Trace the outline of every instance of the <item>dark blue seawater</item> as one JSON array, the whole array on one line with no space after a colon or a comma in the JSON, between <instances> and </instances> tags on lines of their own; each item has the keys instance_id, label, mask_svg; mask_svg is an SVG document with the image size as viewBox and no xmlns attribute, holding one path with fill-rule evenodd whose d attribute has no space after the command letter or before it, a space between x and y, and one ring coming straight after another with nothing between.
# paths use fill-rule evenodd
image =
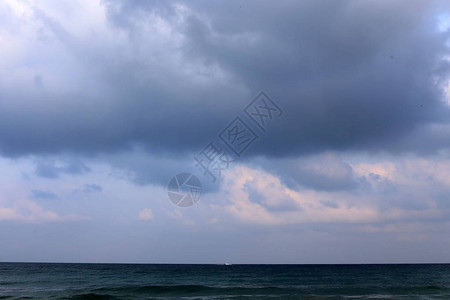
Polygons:
<instances>
[{"instance_id":1,"label":"dark blue seawater","mask_svg":"<svg viewBox=\"0 0 450 300\"><path fill-rule=\"evenodd\" d=\"M228 265L157 265L107 264L57 264L35 263L0 263L0 299L450 299L450 265L439 264L415 265Z\"/></svg>"}]
</instances>

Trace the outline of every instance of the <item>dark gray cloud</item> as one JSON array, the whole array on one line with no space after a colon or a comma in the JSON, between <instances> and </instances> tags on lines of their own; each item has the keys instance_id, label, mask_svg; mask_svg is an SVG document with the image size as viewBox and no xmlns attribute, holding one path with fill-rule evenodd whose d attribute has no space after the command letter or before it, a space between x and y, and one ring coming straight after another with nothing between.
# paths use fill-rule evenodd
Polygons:
<instances>
[{"instance_id":1,"label":"dark gray cloud","mask_svg":"<svg viewBox=\"0 0 450 300\"><path fill-rule=\"evenodd\" d=\"M172 177L179 173L187 172L195 175L202 181L203 193L208 193L217 192L220 187L220 178L218 175L214 183L211 177L203 173L204 170L197 166L193 156L179 156L175 157L169 156L155 156L149 155L141 150L135 149L131 156L129 152L106 155L102 156L102 161L112 166L116 171L110 175L125 179L137 185L142 185L155 184L163 186L167 186Z\"/></svg>"},{"instance_id":2,"label":"dark gray cloud","mask_svg":"<svg viewBox=\"0 0 450 300\"><path fill-rule=\"evenodd\" d=\"M39 190L32 190L32 193L31 197L35 199L57 199L58 197L57 195L49 191Z\"/></svg>"},{"instance_id":3,"label":"dark gray cloud","mask_svg":"<svg viewBox=\"0 0 450 300\"><path fill-rule=\"evenodd\" d=\"M259 159L252 162L260 165L272 173L276 174L287 186L296 189L300 187L311 188L317 190L329 191L350 190L354 189L364 184L364 180L355 175L351 166L340 158L332 154L320 154L322 155L308 156L303 158L293 159L271 159L273 160Z\"/></svg>"},{"instance_id":4,"label":"dark gray cloud","mask_svg":"<svg viewBox=\"0 0 450 300\"><path fill-rule=\"evenodd\" d=\"M87 193L96 192L101 192L103 190L101 186L96 184L85 184L84 187L83 192Z\"/></svg>"},{"instance_id":5,"label":"dark gray cloud","mask_svg":"<svg viewBox=\"0 0 450 300\"><path fill-rule=\"evenodd\" d=\"M449 33L437 31L436 16L449 10L445 2L415 1L338 1L299 1L284 1L276 4L268 1L186 2L176 2L105 1L109 27L118 36L115 47L106 40L83 39L73 34L44 11L35 10L35 18L41 22L48 39L44 47L53 47L67 56L55 57L58 72L70 72L70 88L62 92L49 86L51 74L37 72L23 89L0 89L0 151L4 156L73 152L93 155L127 149L137 144L154 153L179 153L197 151L242 109L259 90L266 90L287 112L247 154L288 156L331 150L432 152L449 145L441 141L442 132L424 130L431 124L447 124L450 115L440 85L448 75L448 64L442 58L449 52L446 43ZM36 171L39 176L56 177L62 172L75 173L82 169L63 170L42 164ZM153 37L157 18L171 25L171 34ZM31 63L38 65L50 57L29 53ZM413 142L428 138L431 142L424 146ZM66 68L63 63L72 64L77 68Z\"/></svg>"},{"instance_id":6,"label":"dark gray cloud","mask_svg":"<svg viewBox=\"0 0 450 300\"><path fill-rule=\"evenodd\" d=\"M47 178L58 178L62 174L66 174L77 175L84 174L91 171L89 167L87 166L81 161L77 159L71 159L67 161L60 163L50 160L40 160L36 162L35 173L37 176Z\"/></svg>"}]
</instances>

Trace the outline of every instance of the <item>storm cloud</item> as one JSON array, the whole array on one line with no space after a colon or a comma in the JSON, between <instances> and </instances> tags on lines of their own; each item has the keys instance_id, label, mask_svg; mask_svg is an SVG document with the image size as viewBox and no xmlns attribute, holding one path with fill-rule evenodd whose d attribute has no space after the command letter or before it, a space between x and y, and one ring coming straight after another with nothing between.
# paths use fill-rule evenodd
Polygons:
<instances>
[{"instance_id":1,"label":"storm cloud","mask_svg":"<svg viewBox=\"0 0 450 300\"><path fill-rule=\"evenodd\" d=\"M336 150L411 152L433 152L447 147L449 111L444 89L448 75L447 48L448 30L438 30L439 12L449 5L438 1L344 1L336 2L312 1L282 1L276 5L266 1L181 2L105 1L105 18L101 24L87 21L81 30L36 7L28 12L30 21L16 26L13 15L3 19L2 26L8 35L21 34L13 48L3 49L3 66L0 96L0 150L3 155L13 157L35 154L79 153L89 156L129 149L138 144L154 154L171 152L175 155L197 151L247 105L260 90L265 90L287 112L247 154L281 157ZM7 7L1 7L1 15L8 15ZM418 142L424 139L429 141L425 146Z\"/></svg>"}]
</instances>

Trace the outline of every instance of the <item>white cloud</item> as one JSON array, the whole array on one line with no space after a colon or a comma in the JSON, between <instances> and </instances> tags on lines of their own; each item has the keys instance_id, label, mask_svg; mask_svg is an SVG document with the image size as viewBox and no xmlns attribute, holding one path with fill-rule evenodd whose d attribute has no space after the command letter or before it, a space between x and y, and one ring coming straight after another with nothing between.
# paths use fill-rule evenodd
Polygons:
<instances>
[{"instance_id":1,"label":"white cloud","mask_svg":"<svg viewBox=\"0 0 450 300\"><path fill-rule=\"evenodd\" d=\"M138 215L138 219L144 221L149 221L153 220L153 215L152 210L148 208L144 208L144 209L140 211Z\"/></svg>"},{"instance_id":2,"label":"white cloud","mask_svg":"<svg viewBox=\"0 0 450 300\"><path fill-rule=\"evenodd\" d=\"M355 190L331 191L320 191L306 188L296 189L289 188L276 176L266 171L245 166L238 166L228 173L218 195L222 196L223 203L209 205L216 211L223 209L236 220L240 222L267 225L298 224L305 223L350 223L373 224L387 224L391 222L402 222L436 220L446 218L449 210L440 198L447 193L449 160L443 159L437 160L412 157L411 158L369 163L361 162L352 166L359 179L359 185Z\"/></svg>"},{"instance_id":3,"label":"white cloud","mask_svg":"<svg viewBox=\"0 0 450 300\"><path fill-rule=\"evenodd\" d=\"M15 207L0 207L0 221L16 221L28 223L36 223L59 222L63 222L80 221L89 220L89 218L81 216L74 214L64 215L62 216L57 213L53 211L44 209L36 203L32 201L26 200L16 201Z\"/></svg>"}]
</instances>

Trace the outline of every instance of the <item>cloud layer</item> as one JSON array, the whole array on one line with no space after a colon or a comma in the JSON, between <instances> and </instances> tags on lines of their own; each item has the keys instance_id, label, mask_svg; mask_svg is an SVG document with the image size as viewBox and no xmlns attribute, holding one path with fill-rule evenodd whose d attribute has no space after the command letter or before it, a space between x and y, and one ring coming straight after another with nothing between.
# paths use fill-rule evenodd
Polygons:
<instances>
[{"instance_id":1,"label":"cloud layer","mask_svg":"<svg viewBox=\"0 0 450 300\"><path fill-rule=\"evenodd\" d=\"M410 0L386 1L324 0L280 1L84 1L7 1L0 2L0 215L0 236L10 242L0 245L0 261L178 262L311 263L449 261L450 135L449 33L450 7L447 1ZM195 164L194 158L212 139L225 148L217 135L238 115L259 137L230 167L215 184ZM179 172L193 172L203 184L203 196L195 206L181 210L167 199L167 182ZM264 133L242 110L263 89L285 112L280 118L270 123ZM194 249L181 255L178 249Z\"/></svg>"},{"instance_id":2,"label":"cloud layer","mask_svg":"<svg viewBox=\"0 0 450 300\"><path fill-rule=\"evenodd\" d=\"M191 3L171 2L107 1L101 4L84 4L84 10L73 9L74 4L64 2L54 7L20 4L2 6L2 64L0 151L7 156L76 152L90 155L127 149L133 145L140 145L152 152L184 153L198 149L207 139L212 137L262 89L267 91L287 112L282 120L273 126L266 137L248 153L281 156L337 150L421 152L433 152L447 146L449 112L444 90L447 79L447 31L438 30L440 12L445 8L445 2L411 1L381 1L329 3L309 0L296 3L286 1L276 5L263 1L242 3L234 1L217 4L200 1ZM75 21L87 12L85 24ZM417 142L425 138L430 141L425 146Z\"/></svg>"}]
</instances>

